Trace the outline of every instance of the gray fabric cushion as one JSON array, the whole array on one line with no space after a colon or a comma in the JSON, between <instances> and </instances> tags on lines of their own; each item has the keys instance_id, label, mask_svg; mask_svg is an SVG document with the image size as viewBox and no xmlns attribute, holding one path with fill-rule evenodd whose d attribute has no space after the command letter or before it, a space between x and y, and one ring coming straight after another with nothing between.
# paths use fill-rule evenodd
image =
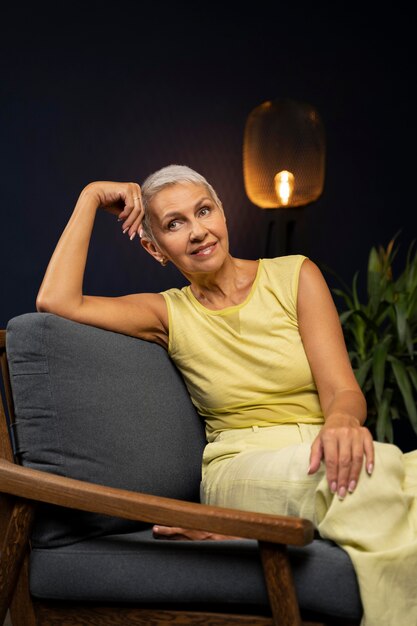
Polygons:
<instances>
[{"instance_id":1,"label":"gray fabric cushion","mask_svg":"<svg viewBox=\"0 0 417 626\"><path fill-rule=\"evenodd\" d=\"M187 500L198 500L202 453L205 442L203 423L192 404L182 378L163 348L155 344L74 322L47 313L29 313L14 318L8 322L6 340L16 417L13 429L18 455L23 465L101 484ZM68 544L82 538L104 534L129 532L143 526L139 523L110 517L45 506L39 510L33 536L34 546L52 546Z\"/></svg>"},{"instance_id":2,"label":"gray fabric cushion","mask_svg":"<svg viewBox=\"0 0 417 626\"><path fill-rule=\"evenodd\" d=\"M170 541L153 539L150 529L137 533L91 539L69 546L52 549L34 549L31 558L31 592L35 597L62 600L138 603L174 604L178 602L190 604L246 605L269 606L256 541ZM342 618L359 619L362 611L356 578L349 556L332 542L318 539L304 548L289 547L289 553L301 610Z\"/></svg>"}]
</instances>

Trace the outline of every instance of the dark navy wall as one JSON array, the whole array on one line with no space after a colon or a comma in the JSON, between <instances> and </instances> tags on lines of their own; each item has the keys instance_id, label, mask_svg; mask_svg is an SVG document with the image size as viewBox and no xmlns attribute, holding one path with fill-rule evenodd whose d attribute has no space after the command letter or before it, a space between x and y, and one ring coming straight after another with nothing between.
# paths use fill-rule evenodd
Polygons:
<instances>
[{"instance_id":1,"label":"dark navy wall","mask_svg":"<svg viewBox=\"0 0 417 626\"><path fill-rule=\"evenodd\" d=\"M92 180L103 179L142 181L151 171L173 162L187 164L203 173L218 191L227 211L233 255L255 258L263 255L263 214L245 196L242 169L242 142L246 117L255 106L268 99L288 97L315 105L323 120L327 139L326 179L323 197L303 211L308 235L305 252L318 263L328 265L349 281L357 269L364 272L370 246L386 243L400 229L403 250L417 234L413 198L414 158L408 154L415 141L415 108L411 88L415 77L410 16L396 4L396 11L365 16L360 7L303 7L264 2L245 10L235 3L135 2L62 2L19 3L3 10L1 46L1 165L0 328L14 315L34 310L37 290L54 247L82 187ZM104 213L98 216L89 258L85 284L86 292L112 295L145 290L157 291L184 282L174 268L161 268L141 248L137 241L129 242L121 234L115 219Z\"/></svg>"}]
</instances>

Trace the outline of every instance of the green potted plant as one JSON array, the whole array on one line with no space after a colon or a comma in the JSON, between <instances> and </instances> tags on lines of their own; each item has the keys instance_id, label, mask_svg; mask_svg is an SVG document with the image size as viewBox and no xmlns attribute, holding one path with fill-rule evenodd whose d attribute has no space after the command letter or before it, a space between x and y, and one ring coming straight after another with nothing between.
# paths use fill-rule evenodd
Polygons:
<instances>
[{"instance_id":1,"label":"green potted plant","mask_svg":"<svg viewBox=\"0 0 417 626\"><path fill-rule=\"evenodd\" d=\"M368 260L365 303L358 295L359 270L354 275L351 288L338 279L344 288L336 288L332 290L340 300L336 302L350 358L356 377L367 400L368 410L367 425L377 440L394 443L397 425L405 425L417 445L417 252L413 250L415 241L410 244L402 271L395 277L393 263L399 248L396 242L397 234L386 247L371 247Z\"/></svg>"}]
</instances>

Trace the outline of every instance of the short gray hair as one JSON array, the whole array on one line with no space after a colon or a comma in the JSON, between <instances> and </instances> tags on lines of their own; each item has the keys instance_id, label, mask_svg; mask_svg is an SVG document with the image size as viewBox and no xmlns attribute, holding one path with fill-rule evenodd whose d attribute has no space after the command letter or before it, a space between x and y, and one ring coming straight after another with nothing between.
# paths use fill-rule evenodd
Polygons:
<instances>
[{"instance_id":1,"label":"short gray hair","mask_svg":"<svg viewBox=\"0 0 417 626\"><path fill-rule=\"evenodd\" d=\"M144 210L144 217L142 223L143 235L150 239L154 240L149 217L149 207L154 197L164 188L180 183L192 183L204 186L215 203L222 208L222 204L216 192L210 183L199 173L187 166L182 165L173 164L162 168L149 175L141 185L142 199L142 203Z\"/></svg>"}]
</instances>

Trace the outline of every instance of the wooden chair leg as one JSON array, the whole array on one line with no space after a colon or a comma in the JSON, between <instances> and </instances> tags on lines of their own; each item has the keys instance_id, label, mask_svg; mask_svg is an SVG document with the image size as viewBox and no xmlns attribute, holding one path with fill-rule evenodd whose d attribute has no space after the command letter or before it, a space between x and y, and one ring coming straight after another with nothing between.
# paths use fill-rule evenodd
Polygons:
<instances>
[{"instance_id":1,"label":"wooden chair leg","mask_svg":"<svg viewBox=\"0 0 417 626\"><path fill-rule=\"evenodd\" d=\"M273 623L277 626L300 626L302 625L297 598L286 546L278 544L274 544L266 542L259 542L260 554L273 617Z\"/></svg>"},{"instance_id":2,"label":"wooden chair leg","mask_svg":"<svg viewBox=\"0 0 417 626\"><path fill-rule=\"evenodd\" d=\"M32 600L29 591L29 552L27 551L20 571L12 601L9 609L12 623L13 626L36 626L38 622L35 614Z\"/></svg>"},{"instance_id":3,"label":"wooden chair leg","mask_svg":"<svg viewBox=\"0 0 417 626\"><path fill-rule=\"evenodd\" d=\"M318 622L302 621L301 619L296 591L286 545L280 544L274 544L266 542L259 542L259 546L266 584L272 613L272 617L274 626L327 626L322 622Z\"/></svg>"},{"instance_id":4,"label":"wooden chair leg","mask_svg":"<svg viewBox=\"0 0 417 626\"><path fill-rule=\"evenodd\" d=\"M2 547L0 555L0 623L3 623L14 593L22 563L27 550L29 536L33 521L34 512L34 508L29 502L16 499L10 508L10 513L4 529L4 535L2 539Z\"/></svg>"}]
</instances>

